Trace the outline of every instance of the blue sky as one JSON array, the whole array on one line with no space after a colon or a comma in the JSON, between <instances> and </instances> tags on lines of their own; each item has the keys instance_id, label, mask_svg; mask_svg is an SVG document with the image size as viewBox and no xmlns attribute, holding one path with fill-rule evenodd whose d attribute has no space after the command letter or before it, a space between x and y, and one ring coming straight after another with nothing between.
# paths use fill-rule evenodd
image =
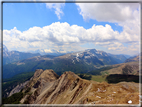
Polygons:
<instances>
[{"instance_id":1,"label":"blue sky","mask_svg":"<svg viewBox=\"0 0 142 107\"><path fill-rule=\"evenodd\" d=\"M3 3L3 41L4 45L6 45L9 50L28 51L36 51L37 49L41 49L48 53L51 53L56 51L65 53L63 52L77 51L84 50L90 48L94 48L99 50L103 50L110 53L119 54L126 54L133 55L139 53L140 24L139 13L139 4L133 3L135 4L124 4L120 3L112 4L98 4L94 3L90 4L78 3L51 3L53 4L45 3Z\"/></svg>"},{"instance_id":2,"label":"blue sky","mask_svg":"<svg viewBox=\"0 0 142 107\"><path fill-rule=\"evenodd\" d=\"M84 21L77 8L77 4L76 6L75 3L66 3L66 4L63 8L64 14L62 15L60 21L54 12L54 9L50 9L52 10L46 8L46 4L45 6L44 3L4 3L3 6L3 22L4 24L3 29L5 29L9 30L15 28L13 27L17 27L18 30L23 31L28 30L28 28L36 26L43 27L51 24L54 22L59 22L57 21L63 22L67 22L71 25L73 25L75 24L79 26L82 26L87 29L91 28L93 25L93 24L97 25L101 25L105 26L105 24L107 24L111 25L113 30L117 30L117 31L121 32L123 28L116 23L102 22L95 20L88 20Z\"/></svg>"}]
</instances>

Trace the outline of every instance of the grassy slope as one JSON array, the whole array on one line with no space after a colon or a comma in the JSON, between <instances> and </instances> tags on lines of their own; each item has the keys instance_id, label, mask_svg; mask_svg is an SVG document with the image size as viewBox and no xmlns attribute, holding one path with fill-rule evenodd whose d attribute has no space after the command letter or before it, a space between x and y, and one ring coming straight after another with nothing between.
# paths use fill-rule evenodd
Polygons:
<instances>
[{"instance_id":1,"label":"grassy slope","mask_svg":"<svg viewBox=\"0 0 142 107\"><path fill-rule=\"evenodd\" d=\"M92 75L92 76L91 80L95 81L100 82L106 81L107 82L105 79L106 79L106 76L98 75Z\"/></svg>"},{"instance_id":2,"label":"grassy slope","mask_svg":"<svg viewBox=\"0 0 142 107\"><path fill-rule=\"evenodd\" d=\"M123 69L126 65L135 66L139 66L139 62L127 62L129 63L124 63L120 64L112 65L112 69L105 70L100 73L102 74L123 74ZM133 75L137 74L137 72L139 69L139 67L135 68L133 70Z\"/></svg>"}]
</instances>

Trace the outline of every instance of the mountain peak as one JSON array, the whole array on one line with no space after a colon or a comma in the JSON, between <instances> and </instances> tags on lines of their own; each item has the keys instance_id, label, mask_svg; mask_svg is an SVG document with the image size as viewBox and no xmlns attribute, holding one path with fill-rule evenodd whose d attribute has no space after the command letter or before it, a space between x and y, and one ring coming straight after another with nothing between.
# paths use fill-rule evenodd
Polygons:
<instances>
[{"instance_id":1,"label":"mountain peak","mask_svg":"<svg viewBox=\"0 0 142 107\"><path fill-rule=\"evenodd\" d=\"M80 77L73 72L69 71L65 71L59 78L59 79L63 79L64 77L64 81L70 81L71 79L71 81L75 79L80 78Z\"/></svg>"},{"instance_id":2,"label":"mountain peak","mask_svg":"<svg viewBox=\"0 0 142 107\"><path fill-rule=\"evenodd\" d=\"M36 70L35 75L39 74L37 75L39 75L38 78L39 79L43 79L47 81L52 81L58 79L59 76L51 69L47 69L43 71L42 69L38 69L40 70Z\"/></svg>"},{"instance_id":3,"label":"mountain peak","mask_svg":"<svg viewBox=\"0 0 142 107\"><path fill-rule=\"evenodd\" d=\"M30 82L26 85L26 89L28 87L32 87L36 88L39 87L44 86L45 83L54 81L58 79L60 77L51 69L47 69L45 70L41 69L37 69L34 74L34 75L30 80Z\"/></svg>"},{"instance_id":4,"label":"mountain peak","mask_svg":"<svg viewBox=\"0 0 142 107\"><path fill-rule=\"evenodd\" d=\"M51 69L47 69L42 73L41 77L45 77L47 80L47 78L51 81L58 79L60 77Z\"/></svg>"},{"instance_id":5,"label":"mountain peak","mask_svg":"<svg viewBox=\"0 0 142 107\"><path fill-rule=\"evenodd\" d=\"M34 74L33 78L36 78L40 76L41 74L42 72L43 74L43 69L36 69L35 73Z\"/></svg>"},{"instance_id":6,"label":"mountain peak","mask_svg":"<svg viewBox=\"0 0 142 107\"><path fill-rule=\"evenodd\" d=\"M9 52L8 51L7 47L3 44L3 51Z\"/></svg>"}]
</instances>

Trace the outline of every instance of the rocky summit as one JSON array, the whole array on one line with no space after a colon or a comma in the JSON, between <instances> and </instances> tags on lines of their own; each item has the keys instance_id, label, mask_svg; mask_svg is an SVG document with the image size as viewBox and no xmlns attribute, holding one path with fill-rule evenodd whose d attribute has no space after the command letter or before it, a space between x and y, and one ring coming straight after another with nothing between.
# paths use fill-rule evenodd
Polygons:
<instances>
[{"instance_id":1,"label":"rocky summit","mask_svg":"<svg viewBox=\"0 0 142 107\"><path fill-rule=\"evenodd\" d=\"M22 91L24 93L25 93L24 97L22 98L20 102L26 104L139 104L139 85L138 83L128 82L121 82L117 84L109 84L105 82L99 83L99 82L82 79L74 73L70 71L66 72L63 73L60 77L52 70L47 70L37 69L34 75L26 85Z\"/></svg>"}]
</instances>

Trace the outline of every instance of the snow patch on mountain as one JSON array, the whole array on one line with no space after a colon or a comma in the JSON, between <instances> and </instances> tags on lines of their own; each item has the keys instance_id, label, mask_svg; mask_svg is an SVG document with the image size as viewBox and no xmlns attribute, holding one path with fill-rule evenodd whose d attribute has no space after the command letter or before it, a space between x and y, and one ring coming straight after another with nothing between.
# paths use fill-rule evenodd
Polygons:
<instances>
[{"instance_id":1,"label":"snow patch on mountain","mask_svg":"<svg viewBox=\"0 0 142 107\"><path fill-rule=\"evenodd\" d=\"M77 52L76 57L76 59L79 63L79 57L78 59L79 55Z\"/></svg>"},{"instance_id":2,"label":"snow patch on mountain","mask_svg":"<svg viewBox=\"0 0 142 107\"><path fill-rule=\"evenodd\" d=\"M92 57L89 56L85 56L85 59L90 58Z\"/></svg>"},{"instance_id":3,"label":"snow patch on mountain","mask_svg":"<svg viewBox=\"0 0 142 107\"><path fill-rule=\"evenodd\" d=\"M75 64L74 60L72 58L72 63Z\"/></svg>"}]
</instances>

